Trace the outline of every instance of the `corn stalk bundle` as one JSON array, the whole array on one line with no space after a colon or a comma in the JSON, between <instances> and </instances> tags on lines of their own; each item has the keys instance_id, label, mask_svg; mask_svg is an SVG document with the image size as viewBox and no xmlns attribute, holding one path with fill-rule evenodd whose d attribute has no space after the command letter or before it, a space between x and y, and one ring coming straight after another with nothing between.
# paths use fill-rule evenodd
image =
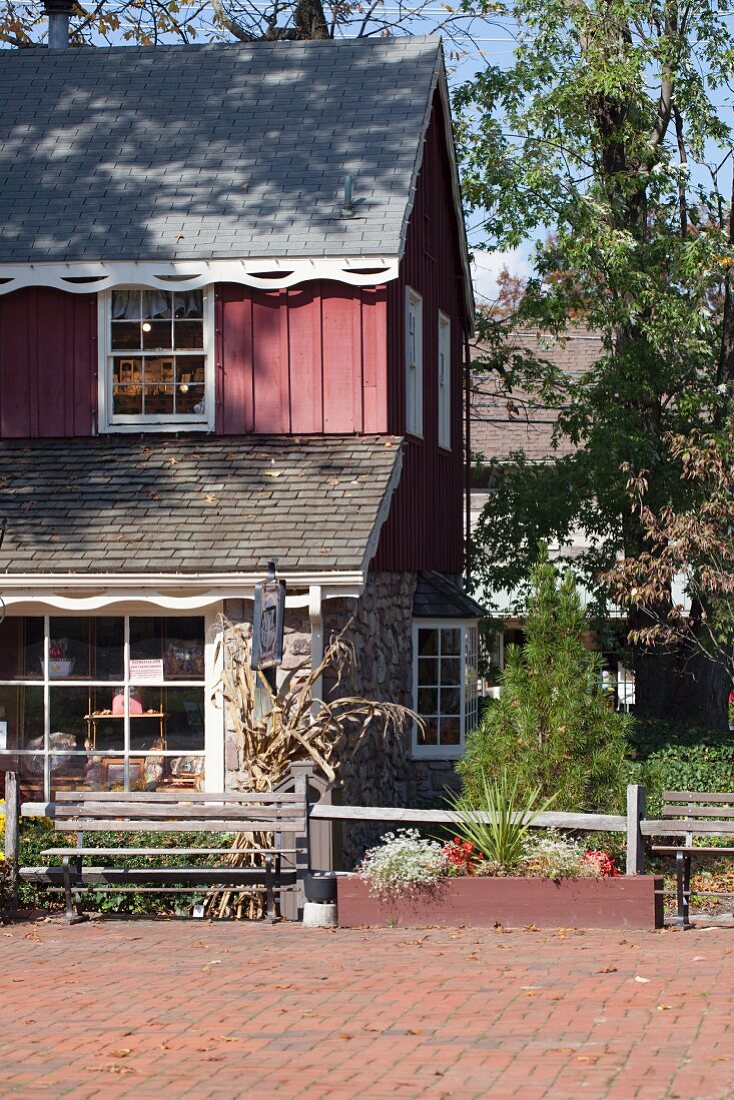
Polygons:
<instances>
[{"instance_id":1,"label":"corn stalk bundle","mask_svg":"<svg viewBox=\"0 0 734 1100\"><path fill-rule=\"evenodd\" d=\"M297 760L311 760L331 784L335 780L343 757L354 753L373 730L384 743L395 737L400 744L405 726L421 720L409 709L398 704L372 701L358 696L337 697L327 700L313 697L316 684L329 674L334 682L330 695L337 695L344 674L355 665L354 648L345 638L352 624L351 620L329 643L319 666L311 670L305 664L287 672L275 694L262 675L251 668L251 640L249 626L223 620L217 657L223 656L223 672L214 697L223 701L231 728L236 734L240 771L245 773L244 790L271 792L286 778L290 765ZM262 889L257 887L242 891L217 891L210 897L208 907L209 916L262 916ZM241 833L236 838L227 864L235 866L247 865L256 858L254 849L272 847L273 834Z\"/></svg>"}]
</instances>

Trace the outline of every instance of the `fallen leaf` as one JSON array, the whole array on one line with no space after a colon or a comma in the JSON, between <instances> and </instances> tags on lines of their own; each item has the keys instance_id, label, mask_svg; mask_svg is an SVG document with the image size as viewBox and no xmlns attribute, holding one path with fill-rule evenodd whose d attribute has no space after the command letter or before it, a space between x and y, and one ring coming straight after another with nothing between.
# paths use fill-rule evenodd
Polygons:
<instances>
[{"instance_id":1,"label":"fallen leaf","mask_svg":"<svg viewBox=\"0 0 734 1100\"><path fill-rule=\"evenodd\" d=\"M694 956L692 960L693 962L704 961L705 961L705 957L701 956Z\"/></svg>"},{"instance_id":2,"label":"fallen leaf","mask_svg":"<svg viewBox=\"0 0 734 1100\"><path fill-rule=\"evenodd\" d=\"M641 984L646 984L650 982L650 979L640 976L635 976L634 981Z\"/></svg>"},{"instance_id":3,"label":"fallen leaf","mask_svg":"<svg viewBox=\"0 0 734 1100\"><path fill-rule=\"evenodd\" d=\"M656 1006L658 1011L665 1011L670 1010L672 1006L667 1004L660 1004Z\"/></svg>"},{"instance_id":4,"label":"fallen leaf","mask_svg":"<svg viewBox=\"0 0 734 1100\"><path fill-rule=\"evenodd\" d=\"M351 1034L347 1033L340 1033L335 1036L339 1039L346 1040L350 1040L354 1037Z\"/></svg>"},{"instance_id":5,"label":"fallen leaf","mask_svg":"<svg viewBox=\"0 0 734 1100\"><path fill-rule=\"evenodd\" d=\"M124 1058L129 1056L132 1052L132 1048L120 1048L117 1050L111 1051L110 1054L111 1057L120 1058Z\"/></svg>"},{"instance_id":6,"label":"fallen leaf","mask_svg":"<svg viewBox=\"0 0 734 1100\"><path fill-rule=\"evenodd\" d=\"M269 477L276 478L281 476L281 471L275 470L265 470L264 475Z\"/></svg>"},{"instance_id":7,"label":"fallen leaf","mask_svg":"<svg viewBox=\"0 0 734 1100\"><path fill-rule=\"evenodd\" d=\"M617 967L609 965L600 969L595 972L601 974L617 972Z\"/></svg>"}]
</instances>

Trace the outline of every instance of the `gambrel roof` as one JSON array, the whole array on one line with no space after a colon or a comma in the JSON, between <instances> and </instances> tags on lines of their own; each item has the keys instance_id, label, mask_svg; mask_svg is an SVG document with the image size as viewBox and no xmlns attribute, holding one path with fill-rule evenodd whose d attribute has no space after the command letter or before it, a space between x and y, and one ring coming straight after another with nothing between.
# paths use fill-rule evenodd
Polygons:
<instances>
[{"instance_id":1,"label":"gambrel roof","mask_svg":"<svg viewBox=\"0 0 734 1100\"><path fill-rule=\"evenodd\" d=\"M2 51L0 69L0 264L59 261L226 260L268 257L400 257L435 90L444 79L440 40L427 36L395 39L47 50L40 48ZM354 217L342 216L344 176L354 179Z\"/></svg>"}]
</instances>

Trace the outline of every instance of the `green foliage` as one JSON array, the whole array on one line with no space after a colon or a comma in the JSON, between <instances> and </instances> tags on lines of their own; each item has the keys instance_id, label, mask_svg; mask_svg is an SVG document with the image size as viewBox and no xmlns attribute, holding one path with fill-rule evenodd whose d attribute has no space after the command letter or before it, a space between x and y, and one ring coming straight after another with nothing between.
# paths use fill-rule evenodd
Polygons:
<instances>
[{"instance_id":1,"label":"green foliage","mask_svg":"<svg viewBox=\"0 0 734 1100\"><path fill-rule=\"evenodd\" d=\"M176 914L189 912L194 899L202 897L205 892L203 888L197 892L174 893L102 892L86 891L83 896L86 911L149 914ZM47 819L23 818L21 822L19 859L21 866L40 866L49 863L41 854L44 849L76 843L76 834L58 833ZM211 833L137 833L135 837L135 846L168 849L179 847L213 847ZM26 908L44 908L61 903L61 893L21 881L19 888L20 906ZM102 847L129 846L130 834L100 832L86 838L87 843ZM100 857L94 863L128 867L151 865L145 857ZM191 857L166 855L165 864L172 867L191 865ZM196 863L202 866L216 865L217 857L207 857ZM218 838L223 847L231 847L232 837L224 835Z\"/></svg>"},{"instance_id":2,"label":"green foliage","mask_svg":"<svg viewBox=\"0 0 734 1100\"><path fill-rule=\"evenodd\" d=\"M728 229L728 203L720 188L719 165L730 155L731 131L714 106L732 63L731 3L708 0L682 8L672 0L651 6L639 0L606 0L574 5L554 0L525 0L499 7L516 21L516 44L512 65L489 64L457 93L458 135L467 205L484 224L488 248L506 249L534 241L533 270L518 308L484 320L481 335L487 354L476 366L478 378L494 377L501 394L522 393L529 409L550 408L558 416L554 442L565 452L541 465L519 456L490 470L493 490L475 534L475 575L490 592L526 583L541 539L567 542L578 527L586 531L588 548L574 558L574 567L604 612L609 594L598 575L612 566L620 550L635 558L643 545L640 522L630 515L622 466L648 471L648 505L683 507L693 499L692 487L680 478L682 463L670 450L670 433L683 435L727 413L734 388L734 357L722 341L722 304L731 288L733 244ZM555 338L576 322L601 333L604 351L596 363L569 377L544 359L542 333ZM519 350L511 338L517 329L541 333L537 353Z\"/></svg>"},{"instance_id":3,"label":"green foliage","mask_svg":"<svg viewBox=\"0 0 734 1100\"><path fill-rule=\"evenodd\" d=\"M496 781L490 780L484 772L474 778L473 791L479 790L479 797L464 794L450 798L451 809L456 815L456 829L463 840L468 841L481 853L484 859L504 870L510 870L518 866L526 857L529 831L538 814L550 807L553 797L538 803L540 791L537 787L524 796L521 807L518 795L518 777L511 779L504 769ZM487 822L476 819L477 810L486 814L491 819Z\"/></svg>"},{"instance_id":4,"label":"green foliage","mask_svg":"<svg viewBox=\"0 0 734 1100\"><path fill-rule=\"evenodd\" d=\"M647 817L660 818L664 790L734 791L734 739L731 734L714 730L683 727L664 722L634 720L632 741L635 758L627 765L623 785L629 782L639 783L645 786L647 799Z\"/></svg>"},{"instance_id":5,"label":"green foliage","mask_svg":"<svg viewBox=\"0 0 734 1100\"><path fill-rule=\"evenodd\" d=\"M543 798L555 796L557 809L570 812L616 811L623 803L622 780L630 719L609 709L602 691L599 658L585 648L584 637L589 628L570 574L559 585L554 566L545 560L534 571L524 649L512 648L501 681L501 698L486 712L477 730L469 737L466 750L457 767L470 801L483 797L483 776L498 780L505 772L517 777L517 797L525 802L538 787Z\"/></svg>"}]
</instances>

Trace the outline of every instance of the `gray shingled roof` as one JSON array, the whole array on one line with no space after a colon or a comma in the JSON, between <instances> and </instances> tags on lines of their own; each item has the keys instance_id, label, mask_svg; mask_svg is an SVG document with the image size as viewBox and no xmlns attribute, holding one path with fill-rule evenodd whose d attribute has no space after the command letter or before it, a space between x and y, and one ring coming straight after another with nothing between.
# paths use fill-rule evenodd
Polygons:
<instances>
[{"instance_id":1,"label":"gray shingled roof","mask_svg":"<svg viewBox=\"0 0 734 1100\"><path fill-rule=\"evenodd\" d=\"M278 572L353 571L365 568L368 546L374 553L373 536L384 499L390 495L399 466L400 440L393 437L223 437L171 435L0 442L0 515L8 517L7 533L0 554L0 570L10 573L140 573L241 572L263 570L269 556L279 557Z\"/></svg>"},{"instance_id":2,"label":"gray shingled roof","mask_svg":"<svg viewBox=\"0 0 734 1100\"><path fill-rule=\"evenodd\" d=\"M45 49L3 50L0 56L0 262L290 257L399 255L441 57L438 38L407 37L375 40L70 49L53 53ZM344 174L355 177L356 216L347 220L340 215Z\"/></svg>"},{"instance_id":3,"label":"gray shingled roof","mask_svg":"<svg viewBox=\"0 0 734 1100\"><path fill-rule=\"evenodd\" d=\"M432 571L426 571L419 574L413 601L413 617L418 618L436 619L453 618L468 619L484 617L488 612L470 596L465 593L445 575Z\"/></svg>"}]
</instances>

